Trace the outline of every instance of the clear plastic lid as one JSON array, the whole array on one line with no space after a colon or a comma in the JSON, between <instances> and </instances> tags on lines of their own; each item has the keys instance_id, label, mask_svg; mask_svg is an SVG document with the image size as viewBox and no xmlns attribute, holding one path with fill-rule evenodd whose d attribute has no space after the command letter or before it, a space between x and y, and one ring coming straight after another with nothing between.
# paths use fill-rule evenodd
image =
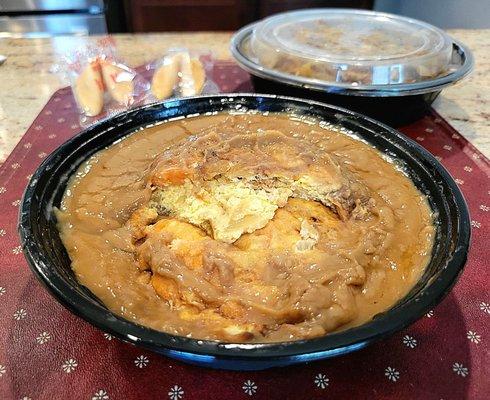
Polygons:
<instances>
[{"instance_id":1,"label":"clear plastic lid","mask_svg":"<svg viewBox=\"0 0 490 400\"><path fill-rule=\"evenodd\" d=\"M446 74L452 52L452 39L439 29L420 21L389 14L358 10L336 9L312 9L277 14L258 23L254 28L248 48L249 55L264 67L284 73L327 82L357 85L376 85L410 83L431 79Z\"/></svg>"}]
</instances>

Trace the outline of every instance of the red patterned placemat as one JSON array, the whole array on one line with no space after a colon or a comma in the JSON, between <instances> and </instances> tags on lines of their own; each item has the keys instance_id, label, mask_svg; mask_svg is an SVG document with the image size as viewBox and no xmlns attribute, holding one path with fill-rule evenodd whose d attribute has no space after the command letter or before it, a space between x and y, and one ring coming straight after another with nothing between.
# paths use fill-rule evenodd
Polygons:
<instances>
[{"instance_id":1,"label":"red patterned placemat","mask_svg":"<svg viewBox=\"0 0 490 400\"><path fill-rule=\"evenodd\" d=\"M220 371L190 366L121 342L91 326L59 305L36 280L29 270L21 252L16 230L18 206L27 180L43 158L65 140L80 130L73 98L70 89L61 89L54 94L0 170L0 336L0 399L168 399L172 400L205 399L335 399L339 398L370 399L490 399L490 382L488 378L490 299L488 288L488 229L490 204L489 161L435 113L401 130L420 143L440 159L462 188L470 207L473 231L472 245L464 274L452 292L441 304L412 326L388 339L350 355L303 365L253 372ZM251 91L249 76L232 63L222 63L215 66L213 77L222 90L228 92Z\"/></svg>"}]
</instances>

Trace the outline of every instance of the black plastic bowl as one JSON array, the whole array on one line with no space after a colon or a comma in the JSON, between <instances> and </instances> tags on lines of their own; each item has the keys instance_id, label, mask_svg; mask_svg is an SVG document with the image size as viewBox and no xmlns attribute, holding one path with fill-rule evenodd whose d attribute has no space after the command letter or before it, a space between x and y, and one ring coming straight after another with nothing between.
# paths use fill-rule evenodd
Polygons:
<instances>
[{"instance_id":1,"label":"black plastic bowl","mask_svg":"<svg viewBox=\"0 0 490 400\"><path fill-rule=\"evenodd\" d=\"M138 108L105 120L89 128L63 144L46 159L34 174L25 192L20 210L19 231L24 253L33 272L57 300L73 312L99 328L123 340L180 360L215 368L238 369L262 369L326 358L354 351L404 328L422 316L447 294L461 272L466 261L470 237L469 214L462 194L449 174L433 156L420 146L396 131L371 119L344 109L316 102L278 96L243 94L230 94L173 100ZM220 343L175 336L140 326L117 316L108 310L99 300L77 281L70 267L70 260L60 239L53 208L59 206L69 178L89 156L142 127L172 118L217 111L238 110L253 110L311 115L353 131L381 151L398 160L418 188L427 195L437 223L437 235L430 262L420 280L407 296L389 310L376 316L371 322L348 330L313 339L292 342L257 344Z\"/></svg>"},{"instance_id":2,"label":"black plastic bowl","mask_svg":"<svg viewBox=\"0 0 490 400\"><path fill-rule=\"evenodd\" d=\"M234 34L230 46L230 51L239 65L251 74L253 84L256 92L293 96L325 102L348 108L377 119L392 126L400 126L417 120L424 116L443 89L452 85L469 75L473 68L474 62L471 51L460 42L453 40L453 50L447 74L442 76L420 82L388 85L384 84L378 85L363 84L355 85L344 83L329 83L305 77L289 74L263 66L250 53L250 39L255 28L261 22L257 22L244 27ZM381 18L384 13L378 13Z\"/></svg>"}]
</instances>

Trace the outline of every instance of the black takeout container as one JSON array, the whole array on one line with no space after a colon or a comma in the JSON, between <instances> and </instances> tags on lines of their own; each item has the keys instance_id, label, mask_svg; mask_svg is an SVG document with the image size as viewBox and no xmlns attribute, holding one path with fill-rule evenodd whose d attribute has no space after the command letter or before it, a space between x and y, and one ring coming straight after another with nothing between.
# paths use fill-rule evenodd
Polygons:
<instances>
[{"instance_id":1,"label":"black takeout container","mask_svg":"<svg viewBox=\"0 0 490 400\"><path fill-rule=\"evenodd\" d=\"M21 203L18 227L24 254L33 272L57 300L70 310L90 323L122 340L183 361L215 368L250 370L281 366L326 358L354 351L391 334L414 322L437 304L450 290L461 272L466 261L470 237L470 224L468 210L461 192L449 174L431 154L419 145L398 132L373 120L353 112L330 105L293 98L255 94L228 94L171 100L134 109L101 121L68 140L48 156L33 175L26 189ZM420 280L408 294L389 310L378 315L364 325L314 339L276 343L223 343L176 336L139 326L112 313L87 289L79 284L70 266L70 260L60 239L53 209L59 205L69 180L83 161L96 152L143 127L173 118L213 112L237 111L237 109L269 112L272 119L274 111L313 116L354 132L365 141L397 161L417 187L426 194L434 214L437 230L435 243L429 264Z\"/></svg>"},{"instance_id":2,"label":"black takeout container","mask_svg":"<svg viewBox=\"0 0 490 400\"><path fill-rule=\"evenodd\" d=\"M348 108L376 119L391 126L398 127L415 121L424 116L443 89L455 84L470 74L474 66L474 60L471 51L460 42L453 40L452 47L452 54L447 74L415 83L380 85L367 84L363 85L356 85L337 83L327 83L322 81L289 74L262 66L258 61L249 54L251 37L255 28L261 22L257 22L246 26L235 33L230 44L230 50L237 63L251 75L254 90L259 93L267 93L311 99Z\"/></svg>"}]
</instances>

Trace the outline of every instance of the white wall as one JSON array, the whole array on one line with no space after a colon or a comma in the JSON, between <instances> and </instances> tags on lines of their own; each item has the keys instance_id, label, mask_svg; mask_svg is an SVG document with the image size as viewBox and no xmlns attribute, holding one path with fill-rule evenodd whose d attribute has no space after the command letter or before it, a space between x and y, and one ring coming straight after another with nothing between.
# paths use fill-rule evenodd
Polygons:
<instances>
[{"instance_id":1,"label":"white wall","mask_svg":"<svg viewBox=\"0 0 490 400\"><path fill-rule=\"evenodd\" d=\"M374 10L381 11L407 16L425 21L444 29L457 28L490 28L490 0L375 0Z\"/></svg>"}]
</instances>

